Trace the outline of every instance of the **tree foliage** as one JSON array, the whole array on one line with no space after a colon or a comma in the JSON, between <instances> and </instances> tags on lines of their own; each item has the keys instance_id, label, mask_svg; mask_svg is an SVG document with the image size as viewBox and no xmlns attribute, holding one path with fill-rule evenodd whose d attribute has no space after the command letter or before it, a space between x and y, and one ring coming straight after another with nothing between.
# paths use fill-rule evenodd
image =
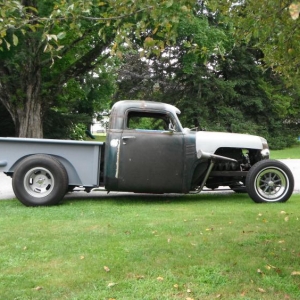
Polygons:
<instances>
[{"instance_id":1,"label":"tree foliage","mask_svg":"<svg viewBox=\"0 0 300 300\"><path fill-rule=\"evenodd\" d=\"M17 130L17 135L31 137L43 137L43 131L42 120L49 109L60 105L64 96L69 100L71 94L75 95L71 102L76 102L76 98L86 99L91 96L96 87L104 92L107 80L103 77L109 67L107 60L111 54L122 55L122 48L131 46L133 40L140 40L145 46L147 56L154 52L158 54L165 47L173 43L176 38L179 16L189 17L192 0L175 1L171 0L159 1L150 0L146 2L142 0L137 1L125 0L118 1L110 0L100 1L96 0L58 1L15 0L13 1L0 1L1 12L0 33L0 100L11 115ZM99 79L97 84L91 79L86 79L92 71ZM112 89L107 89L105 99Z\"/></svg>"},{"instance_id":2,"label":"tree foliage","mask_svg":"<svg viewBox=\"0 0 300 300\"><path fill-rule=\"evenodd\" d=\"M299 19L290 17L293 13L297 12L300 7L298 1L286 0L279 1L275 0L263 0L259 2L252 0L244 1L238 0L234 1L218 0L211 0L209 3L211 9L229 17L230 21L234 23L236 41L240 43L247 43L251 42L253 46L261 49L264 54L262 59L266 66L271 68L279 74L283 74L292 84L298 81L300 72L300 58L298 54L300 51L300 26Z\"/></svg>"},{"instance_id":3,"label":"tree foliage","mask_svg":"<svg viewBox=\"0 0 300 300\"><path fill-rule=\"evenodd\" d=\"M136 53L126 56L126 64L120 69L118 79L119 89L115 99L149 99L166 102L176 105L182 112L181 120L184 126L202 129L256 134L266 137L273 149L288 146L295 141L296 133L291 120L296 117L294 108L299 99L299 91L293 87L287 87L281 78L270 70L264 71L261 67L262 51L247 45L235 45L232 27L217 16L201 13L197 13L192 20L183 20L178 35L176 46L168 49L159 58L153 57L146 61L141 61ZM197 37L198 33L203 37L192 41L198 43L196 49L208 49L204 52L197 51L188 51L187 44L189 37Z\"/></svg>"}]
</instances>

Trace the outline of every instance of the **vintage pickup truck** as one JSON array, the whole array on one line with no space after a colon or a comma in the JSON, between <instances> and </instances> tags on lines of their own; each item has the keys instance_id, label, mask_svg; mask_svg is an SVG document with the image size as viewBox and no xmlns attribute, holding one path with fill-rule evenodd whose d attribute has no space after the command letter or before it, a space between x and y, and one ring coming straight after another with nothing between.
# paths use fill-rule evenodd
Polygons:
<instances>
[{"instance_id":1,"label":"vintage pickup truck","mask_svg":"<svg viewBox=\"0 0 300 300\"><path fill-rule=\"evenodd\" d=\"M18 138L0 138L0 171L12 177L12 184L15 195L26 206L54 205L61 201L65 194L79 187L90 193L92 189L111 191L123 191L141 193L198 193L205 189L213 190L225 186L237 192L247 192L255 202L286 202L292 194L294 186L294 178L289 168L281 162L269 159L269 148L266 140L258 136L230 133L195 131L182 127L178 117L180 111L172 105L150 101L126 100L115 103L111 111L106 143L83 141Z\"/></svg>"}]
</instances>

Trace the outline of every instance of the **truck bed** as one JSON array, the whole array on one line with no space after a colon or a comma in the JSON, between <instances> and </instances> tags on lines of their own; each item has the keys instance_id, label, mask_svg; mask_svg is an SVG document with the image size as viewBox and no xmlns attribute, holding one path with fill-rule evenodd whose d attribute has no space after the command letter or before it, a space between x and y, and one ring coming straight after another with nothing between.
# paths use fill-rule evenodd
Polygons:
<instances>
[{"instance_id":1,"label":"truck bed","mask_svg":"<svg viewBox=\"0 0 300 300\"><path fill-rule=\"evenodd\" d=\"M99 186L100 178L100 173L101 153L104 152L104 142L91 142L67 140L44 139L22 138L0 138L0 171L12 175L19 161L28 156L36 154L46 154L54 156L63 164L67 171L69 178L69 185L79 186L94 187Z\"/></svg>"}]
</instances>

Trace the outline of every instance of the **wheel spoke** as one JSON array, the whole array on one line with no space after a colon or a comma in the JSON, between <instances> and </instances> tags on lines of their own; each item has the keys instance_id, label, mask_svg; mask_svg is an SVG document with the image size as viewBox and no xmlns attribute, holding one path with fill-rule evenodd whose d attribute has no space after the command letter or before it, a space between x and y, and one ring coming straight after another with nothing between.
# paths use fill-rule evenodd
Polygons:
<instances>
[{"instance_id":1,"label":"wheel spoke","mask_svg":"<svg viewBox=\"0 0 300 300\"><path fill-rule=\"evenodd\" d=\"M274 168L270 169L266 169L261 172L258 178L257 185L258 193L269 201L275 201L285 193L286 189L287 181L285 175L279 170L275 168L273 169Z\"/></svg>"}]
</instances>

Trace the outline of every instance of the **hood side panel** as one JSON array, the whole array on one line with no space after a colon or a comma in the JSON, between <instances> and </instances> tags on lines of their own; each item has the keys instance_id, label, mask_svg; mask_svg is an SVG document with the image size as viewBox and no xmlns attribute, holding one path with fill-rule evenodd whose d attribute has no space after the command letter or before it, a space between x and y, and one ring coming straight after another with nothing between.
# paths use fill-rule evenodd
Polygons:
<instances>
[{"instance_id":1,"label":"hood side panel","mask_svg":"<svg viewBox=\"0 0 300 300\"><path fill-rule=\"evenodd\" d=\"M212 132L204 131L202 132L196 132L196 151L198 152L199 150L204 151L210 153L215 153L217 149L221 147L224 148L230 148L253 149L262 149L262 139L258 136L243 134L219 132Z\"/></svg>"}]
</instances>

